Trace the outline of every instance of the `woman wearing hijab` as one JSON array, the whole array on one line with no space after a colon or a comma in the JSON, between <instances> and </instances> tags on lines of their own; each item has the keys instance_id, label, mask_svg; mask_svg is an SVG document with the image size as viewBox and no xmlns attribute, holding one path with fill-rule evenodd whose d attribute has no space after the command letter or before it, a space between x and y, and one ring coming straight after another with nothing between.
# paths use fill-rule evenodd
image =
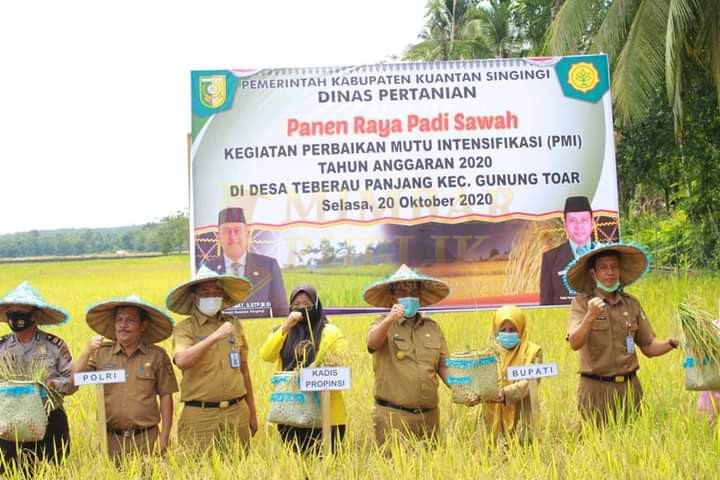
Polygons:
<instances>
[{"instance_id":1,"label":"woman wearing hijab","mask_svg":"<svg viewBox=\"0 0 720 480\"><path fill-rule=\"evenodd\" d=\"M334 366L347 364L348 358L347 342L338 327L330 323L324 313L322 304L315 289L309 285L299 285L290 294L290 313L283 325L273 331L266 340L260 350L260 356L265 362L276 362L277 370L290 371L300 368L323 366ZM302 453L317 451L322 438L322 428L300 428L280 424L278 430L283 441ZM333 451L337 442L341 441L345 434L347 415L341 391L331 391L331 418Z\"/></svg>"},{"instance_id":2,"label":"woman wearing hijab","mask_svg":"<svg viewBox=\"0 0 720 480\"><path fill-rule=\"evenodd\" d=\"M525 316L520 308L510 305L506 305L497 310L494 316L492 324L492 335L498 345L501 380L501 387L495 400L485 403L482 408L486 425L495 438L514 434L523 439L529 429L531 419L531 410L529 390L529 384L527 380L511 382L507 381L507 371L508 367L542 362L542 353L539 346L528 341Z\"/></svg>"}]
</instances>

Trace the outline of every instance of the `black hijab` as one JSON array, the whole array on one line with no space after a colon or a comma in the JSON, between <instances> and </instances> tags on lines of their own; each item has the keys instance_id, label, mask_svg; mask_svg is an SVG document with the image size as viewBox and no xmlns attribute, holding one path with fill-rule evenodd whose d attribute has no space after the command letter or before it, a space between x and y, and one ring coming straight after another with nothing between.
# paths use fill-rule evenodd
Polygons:
<instances>
[{"instance_id":1,"label":"black hijab","mask_svg":"<svg viewBox=\"0 0 720 480\"><path fill-rule=\"evenodd\" d=\"M322 304L314 287L304 284L295 288L290 295L290 305L299 293L306 293L314 305L306 311L309 318L305 318L296 324L290 331L281 351L282 367L284 371L296 369L297 365L296 359L302 362L301 367L306 367L314 361L319 347L323 328L328 321L323 311ZM303 355L303 345L307 345L304 349Z\"/></svg>"}]
</instances>

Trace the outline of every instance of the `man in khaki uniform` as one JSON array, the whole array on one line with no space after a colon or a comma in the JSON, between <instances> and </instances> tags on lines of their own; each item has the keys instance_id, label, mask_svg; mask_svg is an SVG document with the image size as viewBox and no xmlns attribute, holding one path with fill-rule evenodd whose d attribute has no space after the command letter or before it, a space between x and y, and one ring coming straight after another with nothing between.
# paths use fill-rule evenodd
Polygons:
<instances>
[{"instance_id":1,"label":"man in khaki uniform","mask_svg":"<svg viewBox=\"0 0 720 480\"><path fill-rule=\"evenodd\" d=\"M126 371L126 379L124 383L104 385L108 451L110 457L117 460L126 453L136 451L146 454L150 454L158 441L161 452L167 448L173 420L173 403L172 394L179 390L174 372L168 356L164 349L154 344L170 337L174 328L170 317L160 310L142 301L139 297L133 295L126 298L111 300L97 304L88 310L86 320L89 326L100 335L93 337L84 353L73 366L73 372L113 370L121 369ZM108 338L113 341L103 343L103 338ZM162 419L162 430L157 428Z\"/></svg>"},{"instance_id":2,"label":"man in khaki uniform","mask_svg":"<svg viewBox=\"0 0 720 480\"><path fill-rule=\"evenodd\" d=\"M417 308L439 302L449 294L449 288L445 283L427 276L420 275L403 265L398 271L385 281L378 282L365 290L364 299L372 305L391 308L390 313L374 322L369 329L367 340L368 351L373 354L373 366L375 374L375 405L372 414L376 443L382 446L393 431L423 439L435 437L439 428L438 393L438 375L445 381L447 377L445 359L449 353L442 331L433 320L420 314Z\"/></svg>"},{"instance_id":3,"label":"man in khaki uniform","mask_svg":"<svg viewBox=\"0 0 720 480\"><path fill-rule=\"evenodd\" d=\"M579 352L579 372L581 376L578 391L578 408L583 418L605 424L612 414L620 419L638 412L643 393L637 374L639 367L636 351L636 346L648 357L663 355L678 346L676 339L658 340L638 300L620 289L640 279L648 267L648 260L643 250L633 245L619 243L597 247L571 263L566 274L566 281L570 288L579 293L571 305L567 339L572 349Z\"/></svg>"},{"instance_id":4,"label":"man in khaki uniform","mask_svg":"<svg viewBox=\"0 0 720 480\"><path fill-rule=\"evenodd\" d=\"M167 299L167 305L170 310L191 316L175 326L173 362L183 371L180 390L184 406L178 426L178 435L181 442L207 447L215 440L238 438L243 445L248 445L251 436L257 431L257 418L251 379L248 367L248 345L239 320L223 314L221 310L243 301L251 294L252 286L246 278L229 275L219 275L202 266L195 278L170 292Z\"/></svg>"}]
</instances>

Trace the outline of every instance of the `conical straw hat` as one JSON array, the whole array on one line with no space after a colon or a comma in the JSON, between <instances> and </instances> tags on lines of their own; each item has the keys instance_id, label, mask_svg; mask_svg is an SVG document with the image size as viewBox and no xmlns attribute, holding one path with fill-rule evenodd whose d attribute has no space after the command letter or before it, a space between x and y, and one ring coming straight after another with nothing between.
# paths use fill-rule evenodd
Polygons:
<instances>
[{"instance_id":1,"label":"conical straw hat","mask_svg":"<svg viewBox=\"0 0 720 480\"><path fill-rule=\"evenodd\" d=\"M245 300L250 296L253 288L252 283L245 277L228 274L218 274L203 265L192 279L180 285L169 292L166 301L166 305L168 309L178 314L189 315L192 313L193 303L192 286L214 279L225 294L222 309L228 308Z\"/></svg>"},{"instance_id":2,"label":"conical straw hat","mask_svg":"<svg viewBox=\"0 0 720 480\"><path fill-rule=\"evenodd\" d=\"M620 272L619 281L622 287L628 286L640 279L649 270L650 260L644 248L637 244L617 242L619 243L601 244L571 262L563 275L563 280L569 291L590 294L594 291L595 283L589 272L589 263L591 258L599 253L607 251L616 251L619 255Z\"/></svg>"},{"instance_id":3,"label":"conical straw hat","mask_svg":"<svg viewBox=\"0 0 720 480\"><path fill-rule=\"evenodd\" d=\"M393 305L394 299L393 291L399 284L411 282L420 284L420 306L426 306L431 305L439 302L449 295L450 290L448 285L444 282L429 276L418 273L403 264L394 274L384 280L375 283L366 288L363 294L364 299L371 305L379 307L389 307Z\"/></svg>"},{"instance_id":4,"label":"conical straw hat","mask_svg":"<svg viewBox=\"0 0 720 480\"><path fill-rule=\"evenodd\" d=\"M142 335L142 339L148 343L156 343L171 337L173 330L173 322L169 315L162 310L143 301L136 295L131 295L127 297L115 298L98 303L88 309L86 316L86 322L94 331L103 336L114 340L116 338L115 325L115 314L118 307L130 306L139 308L146 312L148 316L148 324L146 329Z\"/></svg>"},{"instance_id":5,"label":"conical straw hat","mask_svg":"<svg viewBox=\"0 0 720 480\"><path fill-rule=\"evenodd\" d=\"M36 307L38 310L36 323L39 325L55 325L63 323L69 320L69 315L64 309L48 304L40 295L37 289L33 288L28 281L24 281L0 300L0 321L7 322L7 318L6 313L10 306L17 305L24 305Z\"/></svg>"}]
</instances>

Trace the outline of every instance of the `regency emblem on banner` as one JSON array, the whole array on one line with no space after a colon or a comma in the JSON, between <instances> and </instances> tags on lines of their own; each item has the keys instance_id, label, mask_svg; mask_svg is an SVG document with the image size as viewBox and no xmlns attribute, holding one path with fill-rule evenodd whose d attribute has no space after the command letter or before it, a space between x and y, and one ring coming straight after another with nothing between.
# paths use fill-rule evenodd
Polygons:
<instances>
[{"instance_id":1,"label":"regency emblem on banner","mask_svg":"<svg viewBox=\"0 0 720 480\"><path fill-rule=\"evenodd\" d=\"M575 89L583 93L585 93L596 87L600 81L598 70L596 68L592 63L580 62L572 65L568 73L568 83Z\"/></svg>"},{"instance_id":2,"label":"regency emblem on banner","mask_svg":"<svg viewBox=\"0 0 720 480\"><path fill-rule=\"evenodd\" d=\"M199 81L200 101L204 107L211 108L217 108L223 105L226 99L227 87L225 75L207 75L203 76L199 76L198 83Z\"/></svg>"}]
</instances>

